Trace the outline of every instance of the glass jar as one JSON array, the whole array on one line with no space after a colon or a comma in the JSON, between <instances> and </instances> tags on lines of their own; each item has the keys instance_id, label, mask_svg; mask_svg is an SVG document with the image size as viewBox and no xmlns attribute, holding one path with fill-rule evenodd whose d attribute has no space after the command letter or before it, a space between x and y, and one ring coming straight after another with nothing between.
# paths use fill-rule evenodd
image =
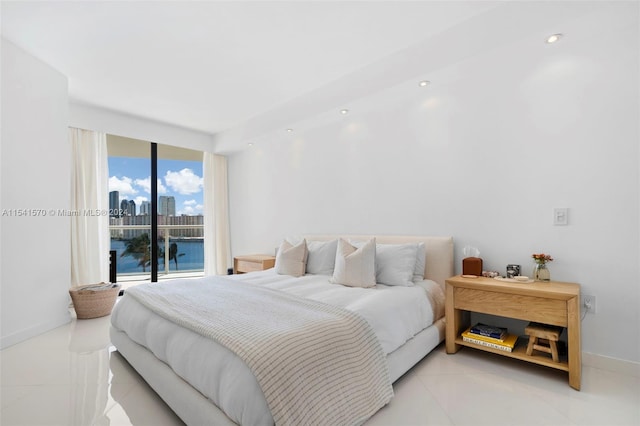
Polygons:
<instances>
[{"instance_id":1,"label":"glass jar","mask_svg":"<svg viewBox=\"0 0 640 426\"><path fill-rule=\"evenodd\" d=\"M546 265L546 263L537 263L537 261L534 265L533 273L532 275L534 280L537 281L542 281L546 282L550 281L550 272Z\"/></svg>"}]
</instances>

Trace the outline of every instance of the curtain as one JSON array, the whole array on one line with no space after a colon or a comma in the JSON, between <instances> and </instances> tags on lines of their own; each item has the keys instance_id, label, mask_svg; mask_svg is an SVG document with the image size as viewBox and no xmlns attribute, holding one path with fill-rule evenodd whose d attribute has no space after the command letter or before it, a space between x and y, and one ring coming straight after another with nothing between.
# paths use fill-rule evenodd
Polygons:
<instances>
[{"instance_id":1,"label":"curtain","mask_svg":"<svg viewBox=\"0 0 640 426\"><path fill-rule=\"evenodd\" d=\"M205 275L225 275L230 265L231 252L230 248L227 179L227 157L204 152L203 160L204 194L203 200L204 206L204 263Z\"/></svg>"},{"instance_id":2,"label":"curtain","mask_svg":"<svg viewBox=\"0 0 640 426\"><path fill-rule=\"evenodd\" d=\"M109 277L109 251L110 247L108 185L108 160L106 134L77 128L69 128L69 137L72 149L72 157L71 226L71 287L107 281Z\"/></svg>"}]
</instances>

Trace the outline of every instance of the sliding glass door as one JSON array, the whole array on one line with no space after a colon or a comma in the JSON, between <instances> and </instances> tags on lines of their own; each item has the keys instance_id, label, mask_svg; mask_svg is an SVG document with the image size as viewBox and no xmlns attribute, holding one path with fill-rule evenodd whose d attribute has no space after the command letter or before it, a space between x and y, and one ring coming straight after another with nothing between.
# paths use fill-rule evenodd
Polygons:
<instances>
[{"instance_id":1,"label":"sliding glass door","mask_svg":"<svg viewBox=\"0 0 640 426\"><path fill-rule=\"evenodd\" d=\"M128 281L151 281L151 220L149 204L150 196L150 183L151 168L149 143L132 139L112 137L108 134L107 141L109 157L108 161L109 173L109 207L110 219L111 251L115 253L117 281L124 283Z\"/></svg>"},{"instance_id":2,"label":"sliding glass door","mask_svg":"<svg viewBox=\"0 0 640 426\"><path fill-rule=\"evenodd\" d=\"M202 160L202 153L197 151L168 149L164 146L158 145L158 239L160 250L159 275L182 276L202 275L204 271L204 234Z\"/></svg>"},{"instance_id":3,"label":"sliding glass door","mask_svg":"<svg viewBox=\"0 0 640 426\"><path fill-rule=\"evenodd\" d=\"M202 152L127 138L108 135L111 249L116 253L118 282L156 281L166 277L189 276L201 276L204 272L202 195Z\"/></svg>"}]
</instances>

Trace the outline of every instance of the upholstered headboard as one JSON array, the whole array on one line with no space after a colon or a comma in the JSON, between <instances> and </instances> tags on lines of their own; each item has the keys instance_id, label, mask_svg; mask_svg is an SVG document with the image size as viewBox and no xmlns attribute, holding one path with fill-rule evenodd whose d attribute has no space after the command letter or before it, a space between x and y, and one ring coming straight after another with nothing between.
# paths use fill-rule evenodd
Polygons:
<instances>
[{"instance_id":1,"label":"upholstered headboard","mask_svg":"<svg viewBox=\"0 0 640 426\"><path fill-rule=\"evenodd\" d=\"M339 238L343 238L349 240L365 240L375 237L376 243L385 244L393 244L416 243L424 242L426 249L426 255L425 278L432 280L440 284L444 290L446 279L454 275L453 246L453 237L413 236L364 235L320 235L305 235L304 238L308 241L328 241Z\"/></svg>"}]
</instances>

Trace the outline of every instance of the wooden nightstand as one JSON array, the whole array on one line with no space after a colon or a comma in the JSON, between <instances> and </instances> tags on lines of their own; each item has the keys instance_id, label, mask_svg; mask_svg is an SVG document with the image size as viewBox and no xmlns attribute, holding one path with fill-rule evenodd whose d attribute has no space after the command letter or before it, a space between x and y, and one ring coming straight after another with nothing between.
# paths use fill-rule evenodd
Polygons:
<instances>
[{"instance_id":1,"label":"wooden nightstand","mask_svg":"<svg viewBox=\"0 0 640 426\"><path fill-rule=\"evenodd\" d=\"M265 270L274 267L275 263L275 257L270 255L242 255L234 257L234 274L238 274L257 271Z\"/></svg>"},{"instance_id":2,"label":"wooden nightstand","mask_svg":"<svg viewBox=\"0 0 640 426\"><path fill-rule=\"evenodd\" d=\"M446 280L446 301L445 305L446 325L446 353L453 354L463 346L470 347L538 364L568 372L570 387L580 391L581 381L581 335L580 312L580 286L574 283L548 282L520 283L503 282L489 278L466 278L455 276ZM567 328L568 357L557 362L546 356L528 355L526 345L519 345L510 353L464 341L460 335L469 325L469 316L466 312L476 312L542 323Z\"/></svg>"}]
</instances>

